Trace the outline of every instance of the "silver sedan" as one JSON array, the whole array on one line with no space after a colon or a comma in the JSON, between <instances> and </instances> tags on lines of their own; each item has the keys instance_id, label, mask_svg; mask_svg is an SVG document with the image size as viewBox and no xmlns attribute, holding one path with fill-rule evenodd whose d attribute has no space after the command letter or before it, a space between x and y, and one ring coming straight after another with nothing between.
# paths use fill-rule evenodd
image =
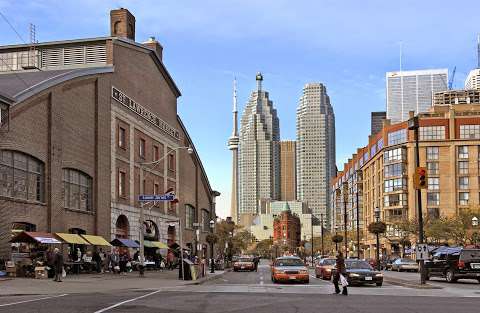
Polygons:
<instances>
[{"instance_id":1,"label":"silver sedan","mask_svg":"<svg viewBox=\"0 0 480 313\"><path fill-rule=\"evenodd\" d=\"M416 261L410 259L400 258L399 258L392 263L391 268L392 271L399 271L397 272L406 271L413 271L417 272L419 267Z\"/></svg>"}]
</instances>

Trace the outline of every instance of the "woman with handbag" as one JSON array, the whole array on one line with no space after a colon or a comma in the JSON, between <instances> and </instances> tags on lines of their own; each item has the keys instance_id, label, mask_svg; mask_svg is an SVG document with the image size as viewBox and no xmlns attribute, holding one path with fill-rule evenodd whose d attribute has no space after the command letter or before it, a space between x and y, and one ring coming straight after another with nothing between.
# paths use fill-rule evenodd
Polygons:
<instances>
[{"instance_id":1,"label":"woman with handbag","mask_svg":"<svg viewBox=\"0 0 480 313\"><path fill-rule=\"evenodd\" d=\"M348 291L347 289L348 283L346 279L346 273L345 262L343 256L344 255L340 252L337 253L336 264L336 269L335 274L333 278L333 282L335 287L335 294L339 294L340 293L339 282L341 283L343 288L342 293L342 295L348 295Z\"/></svg>"}]
</instances>

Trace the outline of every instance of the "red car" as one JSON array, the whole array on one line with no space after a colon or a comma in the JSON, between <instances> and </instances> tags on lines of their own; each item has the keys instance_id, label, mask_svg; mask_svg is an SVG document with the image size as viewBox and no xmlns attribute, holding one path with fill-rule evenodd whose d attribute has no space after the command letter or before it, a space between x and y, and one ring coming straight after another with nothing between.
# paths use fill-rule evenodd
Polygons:
<instances>
[{"instance_id":1,"label":"red car","mask_svg":"<svg viewBox=\"0 0 480 313\"><path fill-rule=\"evenodd\" d=\"M317 278L320 278L324 280L330 280L332 275L332 270L334 267L336 263L336 259L334 258L324 258L319 260L315 267L315 274Z\"/></svg>"}]
</instances>

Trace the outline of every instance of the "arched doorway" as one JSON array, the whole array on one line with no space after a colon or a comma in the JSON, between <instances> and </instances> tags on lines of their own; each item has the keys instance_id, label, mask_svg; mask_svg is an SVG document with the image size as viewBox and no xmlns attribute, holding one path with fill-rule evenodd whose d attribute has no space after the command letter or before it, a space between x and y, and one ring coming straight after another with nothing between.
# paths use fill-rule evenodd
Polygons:
<instances>
[{"instance_id":1,"label":"arched doorway","mask_svg":"<svg viewBox=\"0 0 480 313\"><path fill-rule=\"evenodd\" d=\"M175 225L169 225L167 231L167 243L169 246L176 242L176 230Z\"/></svg>"},{"instance_id":2,"label":"arched doorway","mask_svg":"<svg viewBox=\"0 0 480 313\"><path fill-rule=\"evenodd\" d=\"M116 223L115 236L117 238L119 238L128 239L129 233L129 223L127 217L124 215L120 215L117 219Z\"/></svg>"}]
</instances>

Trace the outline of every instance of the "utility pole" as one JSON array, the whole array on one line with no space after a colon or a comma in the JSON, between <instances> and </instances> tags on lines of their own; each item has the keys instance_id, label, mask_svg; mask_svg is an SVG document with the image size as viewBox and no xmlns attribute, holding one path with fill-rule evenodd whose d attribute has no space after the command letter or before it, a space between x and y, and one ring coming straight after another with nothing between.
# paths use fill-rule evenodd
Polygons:
<instances>
[{"instance_id":1,"label":"utility pole","mask_svg":"<svg viewBox=\"0 0 480 313\"><path fill-rule=\"evenodd\" d=\"M415 144L415 161L417 169L420 165L419 154L419 131L418 133L419 125L418 116L414 116L408 120L408 130L414 130ZM423 216L422 207L421 190L419 187L416 191L417 193L417 215L419 227L418 244L424 244ZM419 260L420 276L420 284L426 284L425 265L424 260Z\"/></svg>"},{"instance_id":2,"label":"utility pole","mask_svg":"<svg viewBox=\"0 0 480 313\"><path fill-rule=\"evenodd\" d=\"M311 211L311 239L311 256L312 266L313 264L314 247L313 232L313 228L314 216L312 208Z\"/></svg>"},{"instance_id":3,"label":"utility pole","mask_svg":"<svg viewBox=\"0 0 480 313\"><path fill-rule=\"evenodd\" d=\"M324 238L323 221L323 213L321 213L321 242L321 248L322 258L325 254L324 251Z\"/></svg>"}]
</instances>

